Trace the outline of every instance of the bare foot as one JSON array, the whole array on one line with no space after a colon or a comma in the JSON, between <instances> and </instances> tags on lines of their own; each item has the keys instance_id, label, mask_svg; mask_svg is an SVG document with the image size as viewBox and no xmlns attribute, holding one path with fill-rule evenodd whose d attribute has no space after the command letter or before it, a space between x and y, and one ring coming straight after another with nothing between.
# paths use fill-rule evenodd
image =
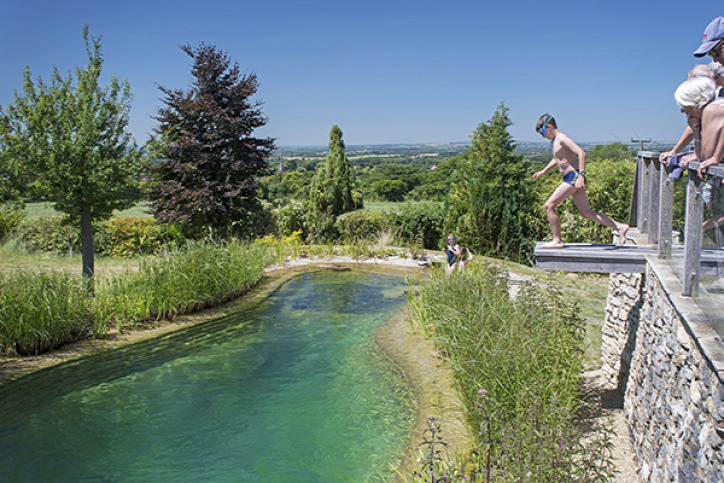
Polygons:
<instances>
[{"instance_id":1,"label":"bare foot","mask_svg":"<svg viewBox=\"0 0 724 483\"><path fill-rule=\"evenodd\" d=\"M544 244L540 246L540 248L551 249L560 248L564 248L565 244L562 242L549 242L551 243Z\"/></svg>"},{"instance_id":2,"label":"bare foot","mask_svg":"<svg viewBox=\"0 0 724 483\"><path fill-rule=\"evenodd\" d=\"M628 238L627 239L626 235L629 229L629 225L623 225L623 228L618 230L617 233L619 237L619 246L623 246Z\"/></svg>"}]
</instances>

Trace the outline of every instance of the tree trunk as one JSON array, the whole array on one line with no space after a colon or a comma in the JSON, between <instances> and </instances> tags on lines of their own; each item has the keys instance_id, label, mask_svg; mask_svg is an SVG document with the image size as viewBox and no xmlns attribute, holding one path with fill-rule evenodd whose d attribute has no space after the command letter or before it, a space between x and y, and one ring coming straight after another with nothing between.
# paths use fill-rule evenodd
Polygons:
<instances>
[{"instance_id":1,"label":"tree trunk","mask_svg":"<svg viewBox=\"0 0 724 483\"><path fill-rule=\"evenodd\" d=\"M90 204L86 204L83 208L81 214L81 241L82 263L82 274L86 283L88 293L92 295L94 286L93 280L94 270L94 247L92 223L91 210Z\"/></svg>"}]
</instances>

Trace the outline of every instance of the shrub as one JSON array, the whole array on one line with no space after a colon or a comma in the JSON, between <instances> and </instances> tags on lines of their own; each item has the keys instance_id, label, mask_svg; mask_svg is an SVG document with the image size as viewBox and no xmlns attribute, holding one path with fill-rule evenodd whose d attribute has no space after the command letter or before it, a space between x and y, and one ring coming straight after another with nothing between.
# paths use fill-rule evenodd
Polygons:
<instances>
[{"instance_id":1,"label":"shrub","mask_svg":"<svg viewBox=\"0 0 724 483\"><path fill-rule=\"evenodd\" d=\"M166 247L179 246L183 240L181 227L177 224L159 224L152 218L128 217L119 217L109 221L105 228L105 254L113 256L133 256L141 254L145 255L156 254Z\"/></svg>"},{"instance_id":2,"label":"shrub","mask_svg":"<svg viewBox=\"0 0 724 483\"><path fill-rule=\"evenodd\" d=\"M0 241L3 241L8 234L17 229L25 217L24 212L21 205L10 203L0 204Z\"/></svg>"},{"instance_id":3,"label":"shrub","mask_svg":"<svg viewBox=\"0 0 724 483\"><path fill-rule=\"evenodd\" d=\"M382 213L362 210L358 210L353 212L347 213L337 218L336 225L336 230L342 240L346 240L350 242L372 239L384 229L388 227L390 223L388 216Z\"/></svg>"},{"instance_id":4,"label":"shrub","mask_svg":"<svg viewBox=\"0 0 724 483\"><path fill-rule=\"evenodd\" d=\"M30 252L47 252L61 254L76 251L80 249L80 235L79 230L69 224L66 216L62 215L51 215L31 218L26 218L18 227L17 232L19 237Z\"/></svg>"},{"instance_id":5,"label":"shrub","mask_svg":"<svg viewBox=\"0 0 724 483\"><path fill-rule=\"evenodd\" d=\"M304 232L304 225L305 213L303 204L299 201L291 201L285 205L275 209L273 212L274 222L277 228L279 235L284 236L289 236L295 232L299 231L302 235L303 239L306 235Z\"/></svg>"},{"instance_id":6,"label":"shrub","mask_svg":"<svg viewBox=\"0 0 724 483\"><path fill-rule=\"evenodd\" d=\"M440 242L443 236L444 208L443 203L428 202L424 203L406 203L402 204L399 210L388 215L392 225L398 234L398 238L405 244L411 246L421 242L423 247L427 249L437 249Z\"/></svg>"}]
</instances>

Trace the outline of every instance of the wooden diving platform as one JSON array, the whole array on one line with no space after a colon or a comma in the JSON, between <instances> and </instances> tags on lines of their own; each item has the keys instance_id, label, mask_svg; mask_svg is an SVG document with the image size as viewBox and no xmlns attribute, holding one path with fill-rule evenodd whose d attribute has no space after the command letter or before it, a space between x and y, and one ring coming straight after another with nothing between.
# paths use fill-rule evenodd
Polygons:
<instances>
[{"instance_id":1,"label":"wooden diving platform","mask_svg":"<svg viewBox=\"0 0 724 483\"><path fill-rule=\"evenodd\" d=\"M565 248L540 248L546 243L538 242L534 251L536 259L536 268L542 270L555 271L599 273L644 273L646 269L646 257L658 257L658 245L634 245L628 241L624 246L609 244L597 244L575 243L566 244ZM711 247L703 247L701 254L701 267L705 269L715 269L718 265L724 268L724 251ZM672 258L684 259L684 245L673 245L672 250Z\"/></svg>"}]
</instances>

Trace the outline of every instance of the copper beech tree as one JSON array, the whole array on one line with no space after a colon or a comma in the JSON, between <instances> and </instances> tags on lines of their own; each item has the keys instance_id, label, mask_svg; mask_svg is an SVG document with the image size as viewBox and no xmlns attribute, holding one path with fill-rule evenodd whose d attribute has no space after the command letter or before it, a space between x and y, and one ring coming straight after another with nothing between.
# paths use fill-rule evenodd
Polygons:
<instances>
[{"instance_id":1,"label":"copper beech tree","mask_svg":"<svg viewBox=\"0 0 724 483\"><path fill-rule=\"evenodd\" d=\"M226 53L218 50L215 46L202 44L195 48L185 44L181 49L193 59L191 87L187 90L160 88L165 97L161 99L164 106L158 109L158 161L153 168L154 175L150 195L155 216L160 221L168 223L181 222L191 234L210 229L219 236L240 235L244 236L253 235L255 230L260 228L259 218L262 212L258 197L259 177L268 171L268 158L275 147L274 139L253 137L254 130L265 125L267 121L261 110L262 103L251 99L258 90L257 75L241 75L238 64L232 63Z\"/></svg>"}]
</instances>

